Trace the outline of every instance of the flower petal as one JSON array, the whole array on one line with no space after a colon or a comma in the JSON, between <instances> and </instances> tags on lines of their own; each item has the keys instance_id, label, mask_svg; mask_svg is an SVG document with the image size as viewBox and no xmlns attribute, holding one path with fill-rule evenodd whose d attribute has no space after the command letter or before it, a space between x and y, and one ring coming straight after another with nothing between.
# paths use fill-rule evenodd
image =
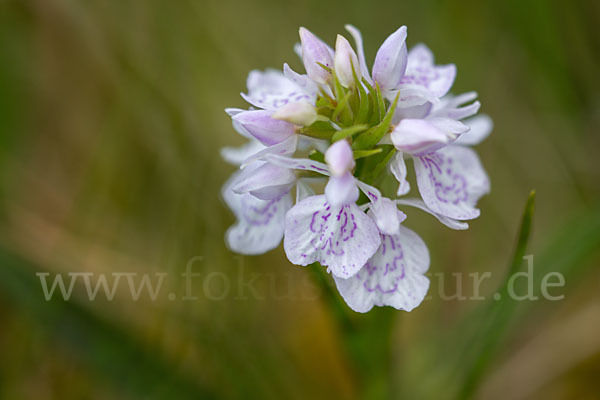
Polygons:
<instances>
[{"instance_id":1,"label":"flower petal","mask_svg":"<svg viewBox=\"0 0 600 400\"><path fill-rule=\"evenodd\" d=\"M415 119L403 119L392 132L390 136L393 143L397 150L414 155L424 154L436 151L451 142L455 137L450 135L427 120Z\"/></svg>"},{"instance_id":2,"label":"flower petal","mask_svg":"<svg viewBox=\"0 0 600 400\"><path fill-rule=\"evenodd\" d=\"M232 116L232 124L234 128L234 130L244 137L252 140L256 140L250 132L249 133L245 127L241 124L233 119L234 116L247 111L247 110L235 108L226 108L225 111L231 118Z\"/></svg>"},{"instance_id":3,"label":"flower petal","mask_svg":"<svg viewBox=\"0 0 600 400\"><path fill-rule=\"evenodd\" d=\"M296 203L297 203L303 200L308 197L313 196L315 195L314 191L305 181L305 179L298 179L297 181L296 194Z\"/></svg>"},{"instance_id":4,"label":"flower petal","mask_svg":"<svg viewBox=\"0 0 600 400\"><path fill-rule=\"evenodd\" d=\"M431 112L431 116L451 118L452 119L458 120L469 117L476 114L480 107L480 102L476 101L468 105L463 106L464 103L472 101L477 98L477 92L468 92L457 96L447 95L443 97L439 103L435 106Z\"/></svg>"},{"instance_id":5,"label":"flower petal","mask_svg":"<svg viewBox=\"0 0 600 400\"><path fill-rule=\"evenodd\" d=\"M474 146L482 142L491 132L493 128L493 122L488 115L483 114L464 121L466 125L470 127L470 131L463 134L454 142L454 144Z\"/></svg>"},{"instance_id":6,"label":"flower petal","mask_svg":"<svg viewBox=\"0 0 600 400\"><path fill-rule=\"evenodd\" d=\"M422 239L414 232L401 226L397 235L382 235L381 246L377 252L353 278L345 279L334 276L335 283L341 295L349 306L355 311L363 313L368 311L374 306L390 306L400 310L411 311L422 302L429 288L429 279L423 275L428 270L430 261L428 249Z\"/></svg>"},{"instance_id":7,"label":"flower petal","mask_svg":"<svg viewBox=\"0 0 600 400\"><path fill-rule=\"evenodd\" d=\"M324 194L307 198L296 204L286 215L285 224L284 248L288 258L293 263L299 265L306 265L316 262L329 267L334 276L345 278L349 278L359 271L367 261L378 249L381 241L377 227L371 218L361 211L356 204L339 207L334 207L329 205Z\"/></svg>"},{"instance_id":8,"label":"flower petal","mask_svg":"<svg viewBox=\"0 0 600 400\"><path fill-rule=\"evenodd\" d=\"M220 153L223 159L227 162L234 165L241 165L244 161L266 148L258 141L253 139L238 147L225 147L220 150Z\"/></svg>"},{"instance_id":9,"label":"flower petal","mask_svg":"<svg viewBox=\"0 0 600 400\"><path fill-rule=\"evenodd\" d=\"M488 177L482 166L476 153L467 147L452 145L429 154L414 158L414 162L418 187L425 204L434 212L454 219L465 220L477 218L481 212L475 207L479 198L490 191L490 185Z\"/></svg>"},{"instance_id":10,"label":"flower petal","mask_svg":"<svg viewBox=\"0 0 600 400\"><path fill-rule=\"evenodd\" d=\"M284 194L289 192L296 180L296 176L293 171L267 162L255 161L254 163L260 165L256 168L249 166L242 170L238 182L232 186L232 190L238 194L242 194L247 192L263 200L270 200L275 198L279 198Z\"/></svg>"},{"instance_id":11,"label":"flower petal","mask_svg":"<svg viewBox=\"0 0 600 400\"><path fill-rule=\"evenodd\" d=\"M325 188L325 193L328 203L334 207L338 207L354 203L357 201L359 194L355 178L348 171L345 175L339 176L331 176Z\"/></svg>"},{"instance_id":12,"label":"flower petal","mask_svg":"<svg viewBox=\"0 0 600 400\"><path fill-rule=\"evenodd\" d=\"M405 205L413 207L418 208L432 215L436 218L443 224L452 229L457 230L465 230L469 227L468 223L456 220L434 212L427 207L423 200L414 198L415 199L396 199L395 203L399 205Z\"/></svg>"},{"instance_id":13,"label":"flower petal","mask_svg":"<svg viewBox=\"0 0 600 400\"><path fill-rule=\"evenodd\" d=\"M341 35L337 35L334 59L334 69L337 77L342 86L348 88L354 86L354 72L360 81L361 73L358 58L354 50L346 38Z\"/></svg>"},{"instance_id":14,"label":"flower petal","mask_svg":"<svg viewBox=\"0 0 600 400\"><path fill-rule=\"evenodd\" d=\"M373 67L373 80L377 82L383 91L394 90L398 88L406 70L407 64L407 50L405 41L407 36L407 26L403 26L390 35L384 42L379 49L376 55Z\"/></svg>"},{"instance_id":15,"label":"flower petal","mask_svg":"<svg viewBox=\"0 0 600 400\"><path fill-rule=\"evenodd\" d=\"M399 226L404 219L406 219L406 215L398 210L396 204L391 200L382 196L380 191L376 188L361 181L356 181L358 186L369 199L371 203L369 204L370 214L376 223L380 231L385 234L396 234Z\"/></svg>"},{"instance_id":16,"label":"flower petal","mask_svg":"<svg viewBox=\"0 0 600 400\"><path fill-rule=\"evenodd\" d=\"M350 33L354 40L356 45L360 67L361 74L370 84L372 81L366 61L364 53L364 50L362 36L359 30L355 27L349 24L345 25L345 29Z\"/></svg>"},{"instance_id":17,"label":"flower petal","mask_svg":"<svg viewBox=\"0 0 600 400\"><path fill-rule=\"evenodd\" d=\"M250 155L245 159L241 165L241 168L244 168L253 161L259 159L264 158L266 154L290 155L295 152L298 144L298 135L294 135L279 143L265 148L265 146L261 145L261 150ZM254 140L254 142L259 143L258 141Z\"/></svg>"},{"instance_id":18,"label":"flower petal","mask_svg":"<svg viewBox=\"0 0 600 400\"><path fill-rule=\"evenodd\" d=\"M406 194L410 191L410 185L406 178L407 174L407 169L405 161L402 152L397 152L390 164L390 170L399 183L399 186L397 192L397 196L402 196Z\"/></svg>"},{"instance_id":19,"label":"flower petal","mask_svg":"<svg viewBox=\"0 0 600 400\"><path fill-rule=\"evenodd\" d=\"M416 85L421 86L427 90L436 97L442 97L449 91L454 81L456 73L456 68L454 64L439 66L434 65L434 59L432 53L425 45L421 44L412 48L408 54L408 60L405 74L401 81L402 85Z\"/></svg>"},{"instance_id":20,"label":"flower petal","mask_svg":"<svg viewBox=\"0 0 600 400\"><path fill-rule=\"evenodd\" d=\"M276 165L291 169L305 170L310 171L316 172L323 175L329 176L330 174L327 165L320 162L309 159L294 158L286 157L275 154L266 154L264 159Z\"/></svg>"},{"instance_id":21,"label":"flower petal","mask_svg":"<svg viewBox=\"0 0 600 400\"><path fill-rule=\"evenodd\" d=\"M270 146L281 142L287 139L291 136L295 134L295 126L291 123L271 118L272 112L263 110L253 110L242 112L233 116L233 121L238 123L248 132L266 146Z\"/></svg>"},{"instance_id":22,"label":"flower petal","mask_svg":"<svg viewBox=\"0 0 600 400\"><path fill-rule=\"evenodd\" d=\"M431 102L426 102L422 104L409 107L402 105L402 107L397 107L394 113L393 117L392 124L396 125L403 119L423 119L430 115L433 105Z\"/></svg>"},{"instance_id":23,"label":"flower petal","mask_svg":"<svg viewBox=\"0 0 600 400\"><path fill-rule=\"evenodd\" d=\"M262 200L248 193L242 194L235 193L231 188L238 180L240 173L233 175L223 188L222 196L237 218L237 222L226 231L226 242L230 249L238 253L251 255L264 253L278 246L283 236L285 214L292 206L291 194L287 193L277 199L267 200Z\"/></svg>"},{"instance_id":24,"label":"flower petal","mask_svg":"<svg viewBox=\"0 0 600 400\"><path fill-rule=\"evenodd\" d=\"M302 101L298 102L289 103L277 110L272 116L272 118L283 120L297 125L306 126L312 125L317 119L317 111L314 106L307 102Z\"/></svg>"},{"instance_id":25,"label":"flower petal","mask_svg":"<svg viewBox=\"0 0 600 400\"><path fill-rule=\"evenodd\" d=\"M330 171L333 176L342 176L352 169L355 165L352 149L349 143L345 140L341 140L332 144L327 150L324 157Z\"/></svg>"},{"instance_id":26,"label":"flower petal","mask_svg":"<svg viewBox=\"0 0 600 400\"><path fill-rule=\"evenodd\" d=\"M291 69L287 63L284 63L283 69L283 73L285 77L297 85L305 93L313 100L309 102L314 104L318 90L318 86L308 76L304 74L300 74Z\"/></svg>"},{"instance_id":27,"label":"flower petal","mask_svg":"<svg viewBox=\"0 0 600 400\"><path fill-rule=\"evenodd\" d=\"M302 26L299 31L302 47L302 58L308 76L317 83L324 84L330 79L331 75L328 71L322 68L320 64L333 69L333 50L320 39Z\"/></svg>"},{"instance_id":28,"label":"flower petal","mask_svg":"<svg viewBox=\"0 0 600 400\"><path fill-rule=\"evenodd\" d=\"M256 107L268 110L275 110L289 103L305 101L314 104L315 100L315 93L307 92L301 87L291 80L286 77L282 72L271 69L264 71L255 70L250 72L247 81L248 94L241 94L246 101Z\"/></svg>"}]
</instances>

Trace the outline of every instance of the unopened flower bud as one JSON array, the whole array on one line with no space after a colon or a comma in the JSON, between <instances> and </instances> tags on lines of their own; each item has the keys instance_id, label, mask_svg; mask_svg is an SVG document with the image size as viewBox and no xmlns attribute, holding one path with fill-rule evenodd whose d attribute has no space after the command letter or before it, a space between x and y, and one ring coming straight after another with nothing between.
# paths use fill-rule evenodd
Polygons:
<instances>
[{"instance_id":1,"label":"unopened flower bud","mask_svg":"<svg viewBox=\"0 0 600 400\"><path fill-rule=\"evenodd\" d=\"M293 102L295 103L290 103L278 109L272 116L272 118L292 123L297 125L308 126L314 123L317 118L316 108L307 102Z\"/></svg>"},{"instance_id":2,"label":"unopened flower bud","mask_svg":"<svg viewBox=\"0 0 600 400\"><path fill-rule=\"evenodd\" d=\"M340 35L337 35L334 62L334 69L337 77L342 85L343 86L348 88L354 86L354 80L353 69L359 79L361 78L360 70L357 56L347 39Z\"/></svg>"},{"instance_id":3,"label":"unopened flower bud","mask_svg":"<svg viewBox=\"0 0 600 400\"><path fill-rule=\"evenodd\" d=\"M240 124L244 129L266 146L271 146L275 144L280 143L291 136L295 133L295 126L288 122L272 118L272 112L264 110L253 110L241 112L233 117L233 121Z\"/></svg>"},{"instance_id":4,"label":"unopened flower bud","mask_svg":"<svg viewBox=\"0 0 600 400\"><path fill-rule=\"evenodd\" d=\"M377 82L383 91L397 89L405 73L407 65L407 50L405 41L407 36L407 28L404 25L388 37L384 42L377 53L373 67L373 80Z\"/></svg>"},{"instance_id":5,"label":"unopened flower bud","mask_svg":"<svg viewBox=\"0 0 600 400\"><path fill-rule=\"evenodd\" d=\"M333 176L341 176L350 171L355 167L355 163L352 150L349 144L346 140L341 140L336 142L329 147L325 154L325 160Z\"/></svg>"},{"instance_id":6,"label":"unopened flower bud","mask_svg":"<svg viewBox=\"0 0 600 400\"><path fill-rule=\"evenodd\" d=\"M321 66L322 65L333 69L333 62L332 51L326 44L305 28L301 27L299 31L302 48L302 58L308 76L317 83L325 84L330 79L331 75L328 71Z\"/></svg>"}]
</instances>

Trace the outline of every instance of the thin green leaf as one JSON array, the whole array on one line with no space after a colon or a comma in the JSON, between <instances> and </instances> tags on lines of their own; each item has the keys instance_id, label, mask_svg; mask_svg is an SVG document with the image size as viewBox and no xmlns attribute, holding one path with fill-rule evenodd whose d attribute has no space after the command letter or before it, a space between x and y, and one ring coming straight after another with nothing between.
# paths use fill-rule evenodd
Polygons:
<instances>
[{"instance_id":1,"label":"thin green leaf","mask_svg":"<svg viewBox=\"0 0 600 400\"><path fill-rule=\"evenodd\" d=\"M358 91L359 95L359 104L358 109L354 123L357 124L365 124L368 120L370 104L369 103L369 97L358 77L353 66L353 74L355 86Z\"/></svg>"},{"instance_id":2,"label":"thin green leaf","mask_svg":"<svg viewBox=\"0 0 600 400\"><path fill-rule=\"evenodd\" d=\"M360 125L355 125L338 131L332 136L331 141L334 142L350 137L358 133L360 133L368 129L368 125L364 124Z\"/></svg>"},{"instance_id":3,"label":"thin green leaf","mask_svg":"<svg viewBox=\"0 0 600 400\"><path fill-rule=\"evenodd\" d=\"M337 132L329 122L322 121L318 121L307 127L304 127L298 130L298 133L307 136L319 139L325 139L330 140L333 134Z\"/></svg>"},{"instance_id":4,"label":"thin green leaf","mask_svg":"<svg viewBox=\"0 0 600 400\"><path fill-rule=\"evenodd\" d=\"M348 92L338 103L333 113L331 118L333 121L337 121L339 117L344 111L346 108L347 110L348 101L351 95L351 92Z\"/></svg>"},{"instance_id":5,"label":"thin green leaf","mask_svg":"<svg viewBox=\"0 0 600 400\"><path fill-rule=\"evenodd\" d=\"M379 118L380 120L384 118L384 114L386 109L385 105L385 101L381 92L381 90L377 82L375 83L376 91L376 96L378 104L379 114ZM395 102L397 102L398 94Z\"/></svg>"},{"instance_id":6,"label":"thin green leaf","mask_svg":"<svg viewBox=\"0 0 600 400\"><path fill-rule=\"evenodd\" d=\"M474 342L478 344L476 356L471 366L468 370L459 396L464 399L472 397L479 383L491 361L499 343L508 327L511 313L505 311L513 306L509 303L514 303L508 294L508 282L514 274L519 271L523 264L523 257L526 251L530 236L535 204L535 191L531 191L525 206L517 241L511 262L500 290L500 301L489 303L488 308L484 314L487 318L483 321L478 337Z\"/></svg>"},{"instance_id":7,"label":"thin green leaf","mask_svg":"<svg viewBox=\"0 0 600 400\"><path fill-rule=\"evenodd\" d=\"M353 153L354 159L358 159L368 157L382 152L383 148L374 148L376 149L368 150L357 150L353 151Z\"/></svg>"}]
</instances>

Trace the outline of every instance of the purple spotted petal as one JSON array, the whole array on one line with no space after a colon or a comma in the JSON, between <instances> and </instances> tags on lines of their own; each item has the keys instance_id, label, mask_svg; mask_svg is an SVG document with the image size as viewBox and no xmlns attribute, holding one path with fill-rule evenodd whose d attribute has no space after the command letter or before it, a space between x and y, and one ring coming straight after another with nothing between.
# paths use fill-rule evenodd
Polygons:
<instances>
[{"instance_id":1,"label":"purple spotted petal","mask_svg":"<svg viewBox=\"0 0 600 400\"><path fill-rule=\"evenodd\" d=\"M302 58L308 76L317 83L324 84L330 79L331 74L320 66L320 64L333 69L333 50L321 40L305 28L301 28L299 30L302 48Z\"/></svg>"},{"instance_id":2,"label":"purple spotted petal","mask_svg":"<svg viewBox=\"0 0 600 400\"><path fill-rule=\"evenodd\" d=\"M256 107L268 110L275 110L289 103L302 101L314 104L315 100L315 92L308 92L303 88L285 76L281 71L271 70L261 71L255 70L250 72L247 80L248 94L241 94L246 101Z\"/></svg>"},{"instance_id":3,"label":"purple spotted petal","mask_svg":"<svg viewBox=\"0 0 600 400\"><path fill-rule=\"evenodd\" d=\"M377 227L371 218L361 211L356 204L339 207L335 207L328 205L325 195L319 195L306 198L295 205L286 215L285 226L284 249L289 260L293 263L299 265L306 265L316 262L328 267L334 276L345 278L349 278L358 272L379 247L381 241Z\"/></svg>"},{"instance_id":4,"label":"purple spotted petal","mask_svg":"<svg viewBox=\"0 0 600 400\"><path fill-rule=\"evenodd\" d=\"M353 278L345 279L334 276L336 285L341 295L349 306L355 311L363 313L368 311L374 306L390 306L400 310L411 311L422 302L429 288L429 279L423 275L428 270L430 261L428 249L422 239L414 232L402 226L396 235L382 235L381 246L377 252Z\"/></svg>"},{"instance_id":5,"label":"purple spotted petal","mask_svg":"<svg viewBox=\"0 0 600 400\"><path fill-rule=\"evenodd\" d=\"M383 91L396 90L400 84L405 72L407 65L407 50L405 41L407 36L407 26L403 26L387 38L377 52L373 67L373 80L378 83L380 87Z\"/></svg>"},{"instance_id":6,"label":"purple spotted petal","mask_svg":"<svg viewBox=\"0 0 600 400\"><path fill-rule=\"evenodd\" d=\"M467 145L471 146L476 145L482 142L491 132L493 128L493 122L489 116L483 114L464 121L466 125L470 127L470 131L463 134L454 142L454 144Z\"/></svg>"},{"instance_id":7,"label":"purple spotted petal","mask_svg":"<svg viewBox=\"0 0 600 400\"><path fill-rule=\"evenodd\" d=\"M278 198L270 200L262 200L248 193L238 194L232 191L231 187L238 181L240 173L233 175L223 188L222 195L225 201L237 218L237 222L226 231L226 242L231 250L243 254L262 254L278 246L283 236L284 230L284 220L286 212L292 207L291 195L287 193Z\"/></svg>"},{"instance_id":8,"label":"purple spotted petal","mask_svg":"<svg viewBox=\"0 0 600 400\"><path fill-rule=\"evenodd\" d=\"M267 146L271 146L280 143L295 134L295 126L291 123L271 118L272 112L263 110L253 110L242 112L233 116L233 121L239 124L254 137Z\"/></svg>"},{"instance_id":9,"label":"purple spotted petal","mask_svg":"<svg viewBox=\"0 0 600 400\"><path fill-rule=\"evenodd\" d=\"M405 86L419 86L425 89L434 96L439 98L445 95L451 87L454 81L456 73L456 67L452 64L440 66L434 65L434 59L432 53L425 45L421 44L412 48L408 55L408 60L405 74L401 82L401 88Z\"/></svg>"},{"instance_id":10,"label":"purple spotted petal","mask_svg":"<svg viewBox=\"0 0 600 400\"><path fill-rule=\"evenodd\" d=\"M479 198L490 191L489 179L475 152L469 148L461 146L451 145L432 153L419 157L414 157L414 162L418 186L422 197L427 206L434 212L454 219L463 220L473 219L479 216L480 212L475 206Z\"/></svg>"},{"instance_id":11,"label":"purple spotted petal","mask_svg":"<svg viewBox=\"0 0 600 400\"><path fill-rule=\"evenodd\" d=\"M402 153L398 152L391 161L390 166L390 170L399 183L399 186L397 190L397 196L402 196L406 194L410 191L410 185L406 178L407 174L407 169L405 161Z\"/></svg>"},{"instance_id":12,"label":"purple spotted petal","mask_svg":"<svg viewBox=\"0 0 600 400\"><path fill-rule=\"evenodd\" d=\"M243 169L237 183L232 186L232 190L238 194L249 193L263 200L269 200L281 197L283 194L288 193L296 181L296 176L293 171L267 162L259 161L255 161L256 166L250 165Z\"/></svg>"}]
</instances>

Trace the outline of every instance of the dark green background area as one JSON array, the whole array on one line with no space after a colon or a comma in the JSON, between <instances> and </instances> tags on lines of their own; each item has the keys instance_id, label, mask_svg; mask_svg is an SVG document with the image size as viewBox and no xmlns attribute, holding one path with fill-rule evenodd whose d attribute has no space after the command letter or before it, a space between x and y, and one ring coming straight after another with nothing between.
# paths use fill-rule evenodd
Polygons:
<instances>
[{"instance_id":1,"label":"dark green background area","mask_svg":"<svg viewBox=\"0 0 600 400\"><path fill-rule=\"evenodd\" d=\"M128 399L207 398L234 399L379 398L385 386L395 398L426 399L460 398L465 394L481 399L597 399L600 368L600 136L600 3L593 1L320 1L0 0L0 399ZM483 111L494 119L495 130L477 150L492 182L492 192L478 203L483 213L466 232L452 231L418 210L408 209L406 225L420 234L431 249L431 274L445 274L445 282L432 277L431 298L411 313L385 310L351 318L370 333L351 343L373 366L371 377L355 366L344 349L346 333L329 310L328 298L312 284L310 270L289 264L281 248L261 256L240 258L227 250L222 237L234 219L220 198L219 189L235 168L221 161L219 148L243 143L223 109L246 106L240 96L250 69L281 68L285 61L298 71L303 68L292 49L302 25L332 44L347 22L362 30L368 62L372 62L379 44L400 25L408 25L408 46L424 41L433 51L439 64L456 63L458 71L453 93L477 90ZM134 302L124 285L113 300L88 301L82 284L76 286L71 301L45 301L36 272L169 273L157 302L145 296ZM545 273L557 271L565 275L564 301L493 302L513 254L525 202L531 189L536 189L536 208L527 253L534 255L536 291ZM487 301L442 300L438 293L453 291L452 273L492 272L480 291ZM194 281L195 302L180 300L186 289L180 275L192 257L203 256L193 267L203 276ZM210 296L225 289L219 279L201 279L217 272L228 279L231 291L219 301ZM383 348L377 333L385 321L392 321L391 333ZM238 284L253 279L254 292ZM464 295L473 294L465 279Z\"/></svg>"}]
</instances>

